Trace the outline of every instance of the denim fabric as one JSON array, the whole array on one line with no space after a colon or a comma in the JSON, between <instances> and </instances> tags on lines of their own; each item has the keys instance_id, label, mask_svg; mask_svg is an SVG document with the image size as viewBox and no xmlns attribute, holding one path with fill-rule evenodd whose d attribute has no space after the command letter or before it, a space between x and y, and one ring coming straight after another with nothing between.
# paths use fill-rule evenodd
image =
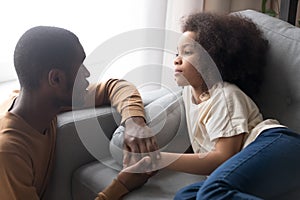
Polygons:
<instances>
[{"instance_id":1,"label":"denim fabric","mask_svg":"<svg viewBox=\"0 0 300 200\"><path fill-rule=\"evenodd\" d=\"M253 142L244 149L221 165L204 181L193 184L178 191L174 199L179 200L185 199L220 200L224 199L232 200L249 199L247 200L270 199L300 199L300 135L286 128L273 128L265 131Z\"/></svg>"}]
</instances>

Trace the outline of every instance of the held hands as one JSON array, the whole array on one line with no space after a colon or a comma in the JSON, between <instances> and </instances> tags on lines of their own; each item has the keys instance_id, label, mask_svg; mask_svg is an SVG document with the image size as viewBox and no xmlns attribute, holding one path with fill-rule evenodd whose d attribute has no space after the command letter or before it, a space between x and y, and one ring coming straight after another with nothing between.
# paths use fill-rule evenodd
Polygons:
<instances>
[{"instance_id":1,"label":"held hands","mask_svg":"<svg viewBox=\"0 0 300 200\"><path fill-rule=\"evenodd\" d=\"M158 150L159 149L157 144L156 139L151 130L146 124L143 118L141 117L134 117L127 119L125 123L124 145L124 149L123 156L124 154L123 163L123 167L127 167L130 163L136 163L145 155L149 155L151 159L153 165L155 164L157 159L160 159L160 154Z\"/></svg>"},{"instance_id":2,"label":"held hands","mask_svg":"<svg viewBox=\"0 0 300 200\"><path fill-rule=\"evenodd\" d=\"M131 191L141 186L147 182L149 178L155 174L155 172L149 173L144 173L151 171L151 158L148 156L144 156L140 161L129 167L123 169L119 174L117 178L129 191Z\"/></svg>"}]
</instances>

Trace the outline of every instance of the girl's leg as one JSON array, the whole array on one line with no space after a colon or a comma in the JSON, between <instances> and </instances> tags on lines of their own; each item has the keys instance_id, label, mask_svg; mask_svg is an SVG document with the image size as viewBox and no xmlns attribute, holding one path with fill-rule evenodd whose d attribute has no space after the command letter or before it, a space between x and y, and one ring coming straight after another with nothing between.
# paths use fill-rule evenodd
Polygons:
<instances>
[{"instance_id":1,"label":"girl's leg","mask_svg":"<svg viewBox=\"0 0 300 200\"><path fill-rule=\"evenodd\" d=\"M197 193L203 184L205 182L203 181L199 182L198 182L185 187L179 190L176 194L174 198L174 200L195 200L197 195Z\"/></svg>"},{"instance_id":2,"label":"girl's leg","mask_svg":"<svg viewBox=\"0 0 300 200\"><path fill-rule=\"evenodd\" d=\"M274 128L264 132L252 143L240 152L224 163L212 173L202 185L197 194L197 199L201 200L206 199L213 200L232 199L230 200L241 199L276 199L280 196L281 199L289 199L290 191L295 191L299 190L300 186L300 135L292 132L288 129L282 128Z\"/></svg>"}]
</instances>

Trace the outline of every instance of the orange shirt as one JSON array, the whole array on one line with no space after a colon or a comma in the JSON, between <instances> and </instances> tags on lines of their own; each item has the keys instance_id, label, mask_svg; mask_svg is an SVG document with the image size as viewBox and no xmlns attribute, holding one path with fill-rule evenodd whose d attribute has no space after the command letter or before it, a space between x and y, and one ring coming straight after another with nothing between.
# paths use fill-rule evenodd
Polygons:
<instances>
[{"instance_id":1,"label":"orange shirt","mask_svg":"<svg viewBox=\"0 0 300 200\"><path fill-rule=\"evenodd\" d=\"M114 179L112 183L103 190L103 191L99 193L97 198L94 200L118 200L123 196L128 193L128 189L121 183L116 179Z\"/></svg>"},{"instance_id":2,"label":"orange shirt","mask_svg":"<svg viewBox=\"0 0 300 200\"><path fill-rule=\"evenodd\" d=\"M0 105L0 199L10 200L11 199L28 199L33 200L42 198L51 171L55 146L57 120L54 118L48 128L43 134L34 129L25 121L21 117L8 112L19 92L15 90L11 97ZM98 106L109 103L117 108L122 117L122 122L133 116L137 116L144 117L144 110L142 101L138 92L133 85L123 80L111 79L97 85L90 85L84 108L85 107ZM105 199L118 199L129 191L118 181L114 180L112 184L106 188L103 192L100 192L97 198L98 200Z\"/></svg>"}]
</instances>

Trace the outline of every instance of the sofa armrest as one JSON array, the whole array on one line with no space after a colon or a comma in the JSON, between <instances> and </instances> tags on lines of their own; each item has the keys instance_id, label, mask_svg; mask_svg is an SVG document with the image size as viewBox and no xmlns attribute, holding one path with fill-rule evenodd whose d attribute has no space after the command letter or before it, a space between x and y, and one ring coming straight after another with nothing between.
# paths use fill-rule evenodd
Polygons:
<instances>
[{"instance_id":1,"label":"sofa armrest","mask_svg":"<svg viewBox=\"0 0 300 200\"><path fill-rule=\"evenodd\" d=\"M109 137L117 127L115 120L116 116L118 116L113 109L108 106L100 107L101 108L71 111L60 114L57 118L58 119L57 136L55 154L55 160L51 177L46 190L44 199L50 200L59 199L63 199L65 200L72 199L71 192L71 181L73 172L81 166L85 164L96 160L86 147L82 138L84 135L83 131L78 135L78 130L85 128L88 134L97 134L93 128L91 128L95 119L103 126L104 135L101 137ZM104 143L98 146L99 151L105 156L109 156L108 145Z\"/></svg>"},{"instance_id":2,"label":"sofa armrest","mask_svg":"<svg viewBox=\"0 0 300 200\"><path fill-rule=\"evenodd\" d=\"M57 117L58 122L57 131L57 135L55 155L55 159L52 174L50 179L43 199L50 200L58 199L71 200L72 198L71 186L72 176L75 170L88 163L110 157L109 146L109 141L111 138L113 133L120 122L121 118L114 108L107 106L103 106L98 108L92 108L81 110L71 111L59 114ZM146 92L140 92L145 106L149 104L170 91L163 89ZM92 141L88 140L92 137Z\"/></svg>"}]
</instances>

